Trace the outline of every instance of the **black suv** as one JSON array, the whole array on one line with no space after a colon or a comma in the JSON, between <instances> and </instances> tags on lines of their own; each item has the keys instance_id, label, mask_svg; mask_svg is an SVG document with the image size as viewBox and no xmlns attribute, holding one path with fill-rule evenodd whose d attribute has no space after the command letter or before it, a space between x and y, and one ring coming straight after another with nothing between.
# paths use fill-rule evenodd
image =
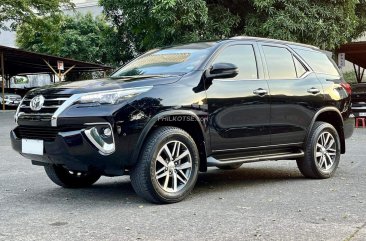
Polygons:
<instances>
[{"instance_id":1,"label":"black suv","mask_svg":"<svg viewBox=\"0 0 366 241\"><path fill-rule=\"evenodd\" d=\"M236 37L231 39L215 42L201 42L153 50L137 58L114 73L111 77L104 79L65 83L33 90L26 95L16 113L17 126L11 133L12 147L35 165L44 166L47 175L57 185L70 188L92 186L102 175L109 176L130 175L133 188L143 198L156 203L171 203L181 201L190 193L196 182L199 171L204 172L210 167L215 166L221 169L235 169L248 162L295 159L302 174L311 178L329 178L337 168L341 154L345 153L345 138L351 135L353 130L353 121L350 117L350 95L348 86L332 61L325 54L315 47L283 41L245 37Z\"/></svg>"}]
</instances>

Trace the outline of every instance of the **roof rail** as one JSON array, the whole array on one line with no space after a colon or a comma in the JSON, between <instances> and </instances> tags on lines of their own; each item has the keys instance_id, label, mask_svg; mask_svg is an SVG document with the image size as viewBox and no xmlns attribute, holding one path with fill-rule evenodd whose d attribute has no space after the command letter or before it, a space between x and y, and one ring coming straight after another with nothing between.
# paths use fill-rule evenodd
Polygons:
<instances>
[{"instance_id":1,"label":"roof rail","mask_svg":"<svg viewBox=\"0 0 366 241\"><path fill-rule=\"evenodd\" d=\"M296 45L310 48L315 49L319 49L318 47L311 45L300 43L275 39L265 38L249 36L237 36L229 38L231 40L257 40L269 42L274 42L286 44L292 45Z\"/></svg>"}]
</instances>

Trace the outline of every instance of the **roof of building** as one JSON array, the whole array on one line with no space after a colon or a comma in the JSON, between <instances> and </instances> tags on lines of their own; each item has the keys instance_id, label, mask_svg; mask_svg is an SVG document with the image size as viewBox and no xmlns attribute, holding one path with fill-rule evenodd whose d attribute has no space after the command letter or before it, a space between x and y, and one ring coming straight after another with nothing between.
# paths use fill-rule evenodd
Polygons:
<instances>
[{"instance_id":1,"label":"roof of building","mask_svg":"<svg viewBox=\"0 0 366 241\"><path fill-rule=\"evenodd\" d=\"M44 73L46 72L51 73L52 71L45 62L46 61L57 71L57 61L63 61L65 70L66 70L75 65L75 67L69 72L85 72L104 71L112 68L111 67L99 64L85 62L72 59L55 56L44 54L36 53L15 48L8 47L0 45L0 54L3 53L4 55L4 65L5 74L12 76L24 73Z\"/></svg>"},{"instance_id":2,"label":"roof of building","mask_svg":"<svg viewBox=\"0 0 366 241\"><path fill-rule=\"evenodd\" d=\"M360 42L354 42L341 45L339 49L336 51L339 53L345 53L345 57L347 61L351 62L363 68L366 68L366 41L362 41Z\"/></svg>"}]
</instances>

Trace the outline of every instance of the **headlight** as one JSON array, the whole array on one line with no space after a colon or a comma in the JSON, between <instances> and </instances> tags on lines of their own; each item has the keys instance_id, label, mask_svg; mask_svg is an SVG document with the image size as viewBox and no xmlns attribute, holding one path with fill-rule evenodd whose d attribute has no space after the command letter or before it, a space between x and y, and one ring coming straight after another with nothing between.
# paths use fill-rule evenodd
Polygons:
<instances>
[{"instance_id":1,"label":"headlight","mask_svg":"<svg viewBox=\"0 0 366 241\"><path fill-rule=\"evenodd\" d=\"M96 92L89 94L84 95L80 97L80 99L76 102L83 104L89 103L110 104L117 104L136 96L151 89L153 87L151 86L147 86L143 87L133 88L127 89L108 91Z\"/></svg>"}]
</instances>

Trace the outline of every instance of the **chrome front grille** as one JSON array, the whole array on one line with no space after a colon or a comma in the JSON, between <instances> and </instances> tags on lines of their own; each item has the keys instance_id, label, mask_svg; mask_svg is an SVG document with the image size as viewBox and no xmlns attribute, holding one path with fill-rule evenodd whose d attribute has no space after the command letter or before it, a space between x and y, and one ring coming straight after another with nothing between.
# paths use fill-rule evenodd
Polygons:
<instances>
[{"instance_id":1,"label":"chrome front grille","mask_svg":"<svg viewBox=\"0 0 366 241\"><path fill-rule=\"evenodd\" d=\"M20 112L27 113L47 113L52 114L69 98L55 98L49 99L45 98L45 101L41 110L37 111L35 111L31 110L30 106L31 98L25 98L22 102L22 103L20 107Z\"/></svg>"},{"instance_id":2,"label":"chrome front grille","mask_svg":"<svg viewBox=\"0 0 366 241\"><path fill-rule=\"evenodd\" d=\"M33 97L37 96L37 94L30 94L32 95L27 95L22 101L18 109L17 114L16 114L18 119L21 118L22 120L31 121L50 121L52 117L57 110L71 95L54 95L56 94L48 95L42 94L45 99L44 103L41 109L37 111L32 110L30 107L30 103Z\"/></svg>"}]
</instances>

